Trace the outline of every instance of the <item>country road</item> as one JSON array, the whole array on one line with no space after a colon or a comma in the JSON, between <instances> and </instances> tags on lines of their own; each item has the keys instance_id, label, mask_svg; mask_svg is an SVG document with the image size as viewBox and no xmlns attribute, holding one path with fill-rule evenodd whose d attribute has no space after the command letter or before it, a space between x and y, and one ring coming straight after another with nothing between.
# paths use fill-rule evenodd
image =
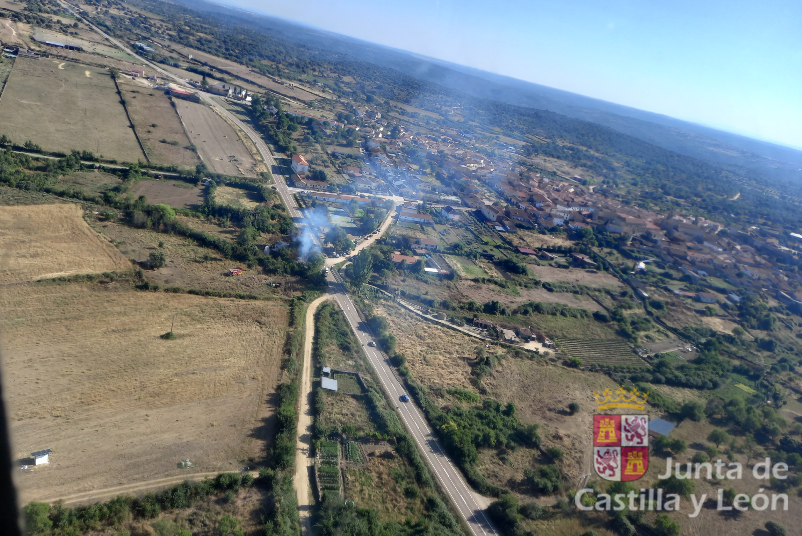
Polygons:
<instances>
[{"instance_id":1,"label":"country road","mask_svg":"<svg viewBox=\"0 0 802 536\"><path fill-rule=\"evenodd\" d=\"M311 407L312 357L313 340L315 331L314 316L320 304L330 297L326 295L315 300L308 305L305 321L305 332L303 362L299 397L300 403L296 442L296 463L294 480L303 534L312 536L311 508L314 500L310 488L310 467L314 465L314 459L311 455L313 418Z\"/></svg>"},{"instance_id":2,"label":"country road","mask_svg":"<svg viewBox=\"0 0 802 536\"><path fill-rule=\"evenodd\" d=\"M396 405L399 418L413 438L420 453L445 491L454 507L461 515L474 536L498 535L485 513L490 501L470 489L463 476L451 462L440 443L434 435L421 411L413 401L403 403L399 401ZM361 320L345 287L336 278L334 271L326 275L331 297L339 304L357 338L364 346L365 352L385 391L391 399L397 401L405 392L402 382L395 374L386 357L375 347L368 347L367 342L377 342L366 330L359 329ZM223 115L229 118L252 140L270 169L275 169L276 165L274 158L261 136L229 112L208 95L200 92L201 98ZM305 224L304 219L282 175L274 175L275 186L290 215L299 226ZM72 5L60 0L79 19L123 51L135 57L155 70L183 85L187 83L176 76L166 72L154 64L140 57L75 13ZM382 227L386 229L395 211L389 213ZM377 233L361 247L366 247L381 235Z\"/></svg>"}]
</instances>

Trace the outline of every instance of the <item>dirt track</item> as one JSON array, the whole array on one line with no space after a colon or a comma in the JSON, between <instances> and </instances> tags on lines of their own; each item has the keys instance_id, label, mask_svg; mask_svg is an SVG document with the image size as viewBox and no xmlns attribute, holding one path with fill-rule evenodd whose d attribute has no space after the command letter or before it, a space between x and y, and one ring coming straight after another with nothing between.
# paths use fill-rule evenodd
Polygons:
<instances>
[{"instance_id":1,"label":"dirt track","mask_svg":"<svg viewBox=\"0 0 802 536\"><path fill-rule=\"evenodd\" d=\"M311 303L308 307L305 322L304 356L300 396L301 404L298 423L296 447L296 467L294 481L302 524L303 533L308 536L312 534L311 515L311 506L313 502L311 494L309 474L309 467L313 465L314 459L310 457L311 440L313 420L310 407L311 401L311 375L312 347L315 328L314 318L316 310L322 302L330 297L322 296Z\"/></svg>"}]
</instances>

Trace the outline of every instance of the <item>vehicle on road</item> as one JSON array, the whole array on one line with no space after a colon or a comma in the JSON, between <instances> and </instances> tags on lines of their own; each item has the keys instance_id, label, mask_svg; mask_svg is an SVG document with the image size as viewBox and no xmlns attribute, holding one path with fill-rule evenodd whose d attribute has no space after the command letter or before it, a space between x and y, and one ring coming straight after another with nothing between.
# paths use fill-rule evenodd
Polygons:
<instances>
[{"instance_id":1,"label":"vehicle on road","mask_svg":"<svg viewBox=\"0 0 802 536\"><path fill-rule=\"evenodd\" d=\"M410 397L406 394L404 394L400 396L399 400L402 402L408 402L410 401Z\"/></svg>"},{"instance_id":2,"label":"vehicle on road","mask_svg":"<svg viewBox=\"0 0 802 536\"><path fill-rule=\"evenodd\" d=\"M374 347L376 346L375 342L371 341L367 343L369 347Z\"/></svg>"}]
</instances>

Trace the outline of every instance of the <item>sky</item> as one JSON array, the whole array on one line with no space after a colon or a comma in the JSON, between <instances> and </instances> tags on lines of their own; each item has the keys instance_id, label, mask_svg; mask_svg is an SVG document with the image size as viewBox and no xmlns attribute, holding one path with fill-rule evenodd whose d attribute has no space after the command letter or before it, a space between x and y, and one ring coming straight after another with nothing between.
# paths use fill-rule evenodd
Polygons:
<instances>
[{"instance_id":1,"label":"sky","mask_svg":"<svg viewBox=\"0 0 802 536\"><path fill-rule=\"evenodd\" d=\"M802 149L802 0L673 0L669 2L649 0L566 0L545 2L538 0L252 0L224 0L228 4L423 55L681 119L764 140Z\"/></svg>"}]
</instances>

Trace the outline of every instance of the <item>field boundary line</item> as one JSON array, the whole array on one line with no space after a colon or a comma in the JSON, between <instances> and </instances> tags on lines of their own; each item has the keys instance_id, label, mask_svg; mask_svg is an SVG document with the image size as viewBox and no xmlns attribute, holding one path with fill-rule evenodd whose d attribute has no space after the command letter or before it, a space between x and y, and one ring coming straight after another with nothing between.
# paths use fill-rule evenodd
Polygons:
<instances>
[{"instance_id":1,"label":"field boundary line","mask_svg":"<svg viewBox=\"0 0 802 536\"><path fill-rule=\"evenodd\" d=\"M0 89L0 100L1 102L2 98L4 91L8 84L9 79L10 79L16 65L16 60L12 62L12 67L6 79L3 83L3 85Z\"/></svg>"},{"instance_id":2,"label":"field boundary line","mask_svg":"<svg viewBox=\"0 0 802 536\"><path fill-rule=\"evenodd\" d=\"M268 169L268 165L264 158L259 151L255 144L239 126L219 111L217 107L213 106L210 106L214 112L224 120L228 124L232 127L245 146L247 150L258 164L260 161L267 171ZM253 151L251 150L251 146L253 147Z\"/></svg>"},{"instance_id":3,"label":"field boundary line","mask_svg":"<svg viewBox=\"0 0 802 536\"><path fill-rule=\"evenodd\" d=\"M130 114L124 97L118 83L116 78L113 76L111 76L115 86L117 93L120 98L120 102L124 109L127 118L142 152L148 164L151 163L143 144L139 136L135 125L133 122Z\"/></svg>"}]
</instances>

